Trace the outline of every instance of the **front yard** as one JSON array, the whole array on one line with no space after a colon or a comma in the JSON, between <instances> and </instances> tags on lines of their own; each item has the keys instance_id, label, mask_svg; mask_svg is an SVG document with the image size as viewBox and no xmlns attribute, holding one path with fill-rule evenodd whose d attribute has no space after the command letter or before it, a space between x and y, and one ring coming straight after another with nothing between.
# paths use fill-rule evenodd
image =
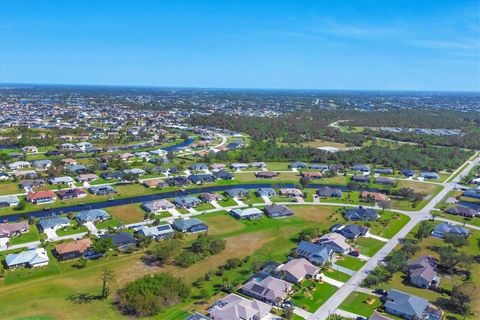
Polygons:
<instances>
[{"instance_id":1,"label":"front yard","mask_svg":"<svg viewBox=\"0 0 480 320\"><path fill-rule=\"evenodd\" d=\"M295 287L295 292L292 296L292 300L295 306L296 306L310 312L313 312L326 302L337 290L337 288L327 283L315 282L311 280L304 280L300 285Z\"/></svg>"}]
</instances>

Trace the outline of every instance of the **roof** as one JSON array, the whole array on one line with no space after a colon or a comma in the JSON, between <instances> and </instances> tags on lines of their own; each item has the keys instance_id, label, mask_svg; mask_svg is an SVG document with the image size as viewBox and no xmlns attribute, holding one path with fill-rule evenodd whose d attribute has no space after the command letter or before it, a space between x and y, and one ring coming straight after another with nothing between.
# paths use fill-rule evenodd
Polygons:
<instances>
[{"instance_id":1,"label":"roof","mask_svg":"<svg viewBox=\"0 0 480 320\"><path fill-rule=\"evenodd\" d=\"M106 211L99 209L92 209L90 210L82 211L76 215L77 222L78 221L87 222L91 222L99 220L104 220L109 218L110 216Z\"/></svg>"},{"instance_id":2,"label":"roof","mask_svg":"<svg viewBox=\"0 0 480 320\"><path fill-rule=\"evenodd\" d=\"M239 208L231 210L231 212L239 216L240 217L248 217L254 215L260 215L263 213L260 209L256 208L250 208L242 209Z\"/></svg>"},{"instance_id":3,"label":"roof","mask_svg":"<svg viewBox=\"0 0 480 320\"><path fill-rule=\"evenodd\" d=\"M432 232L432 234L443 235L445 235L449 233L463 236L467 237L469 234L469 230L460 226L459 226L444 222L437 225Z\"/></svg>"},{"instance_id":4,"label":"roof","mask_svg":"<svg viewBox=\"0 0 480 320\"><path fill-rule=\"evenodd\" d=\"M210 308L209 312L211 316L217 320L229 320L260 319L264 318L271 310L271 306L255 299L250 300L232 293L218 301Z\"/></svg>"},{"instance_id":5,"label":"roof","mask_svg":"<svg viewBox=\"0 0 480 320\"><path fill-rule=\"evenodd\" d=\"M206 224L202 221L198 219L194 218L189 218L191 219L181 219L173 221L173 225L177 228L181 230L186 230L193 226L203 224L205 225Z\"/></svg>"},{"instance_id":6,"label":"roof","mask_svg":"<svg viewBox=\"0 0 480 320\"><path fill-rule=\"evenodd\" d=\"M23 221L11 223L0 223L0 237L4 235L8 236L9 235L13 233L19 232L22 230L28 229L29 225L28 221Z\"/></svg>"},{"instance_id":7,"label":"roof","mask_svg":"<svg viewBox=\"0 0 480 320\"><path fill-rule=\"evenodd\" d=\"M62 255L67 253L78 252L83 253L87 251L93 244L91 240L89 239L80 239L82 240L77 240L60 244L59 244L55 247L55 251L59 254Z\"/></svg>"},{"instance_id":8,"label":"roof","mask_svg":"<svg viewBox=\"0 0 480 320\"><path fill-rule=\"evenodd\" d=\"M345 217L349 220L375 220L379 218L379 216L376 210L362 207L362 206L357 207L359 208L354 208L346 209L345 212Z\"/></svg>"},{"instance_id":9,"label":"roof","mask_svg":"<svg viewBox=\"0 0 480 320\"><path fill-rule=\"evenodd\" d=\"M34 200L42 198L56 198L56 194L53 191L49 190L44 190L46 191L42 191L32 192L28 193L27 198L31 200Z\"/></svg>"},{"instance_id":10,"label":"roof","mask_svg":"<svg viewBox=\"0 0 480 320\"><path fill-rule=\"evenodd\" d=\"M14 195L8 195L6 196L0 196L0 203L17 204L19 201L18 197Z\"/></svg>"},{"instance_id":11,"label":"roof","mask_svg":"<svg viewBox=\"0 0 480 320\"><path fill-rule=\"evenodd\" d=\"M131 233L123 232L119 232L121 233L108 234L100 235L100 238L108 238L112 239L114 243L117 247L127 245L134 244L136 243L136 239L134 237Z\"/></svg>"},{"instance_id":12,"label":"roof","mask_svg":"<svg viewBox=\"0 0 480 320\"><path fill-rule=\"evenodd\" d=\"M287 294L292 288L293 284L277 278L271 276L267 276L267 277L259 281L257 279L253 279L244 284L241 288L244 293L248 294L250 292L262 297L270 301L274 301L276 303L278 298L286 298Z\"/></svg>"},{"instance_id":13,"label":"roof","mask_svg":"<svg viewBox=\"0 0 480 320\"><path fill-rule=\"evenodd\" d=\"M136 229L139 233L147 237L151 236L154 237L158 237L164 235L168 235L174 233L174 231L171 226L170 224L162 224L164 225L150 226L141 226Z\"/></svg>"},{"instance_id":14,"label":"roof","mask_svg":"<svg viewBox=\"0 0 480 320\"><path fill-rule=\"evenodd\" d=\"M54 228L58 226L67 225L71 224L70 223L70 221L68 218L64 217L54 217L52 218L40 219L38 223L40 223L39 224L43 230L48 229Z\"/></svg>"},{"instance_id":15,"label":"roof","mask_svg":"<svg viewBox=\"0 0 480 320\"><path fill-rule=\"evenodd\" d=\"M337 247L343 250L347 250L351 248L351 246L346 242L346 238L342 235L338 233L328 233L319 238L316 242L317 244L321 244L327 246L331 246L336 252L335 247Z\"/></svg>"},{"instance_id":16,"label":"roof","mask_svg":"<svg viewBox=\"0 0 480 320\"><path fill-rule=\"evenodd\" d=\"M5 259L5 262L9 267L12 266L27 264L33 266L33 265L45 263L49 261L48 255L44 248L36 248L38 249L33 249L13 254L8 254Z\"/></svg>"},{"instance_id":17,"label":"roof","mask_svg":"<svg viewBox=\"0 0 480 320\"><path fill-rule=\"evenodd\" d=\"M428 300L393 289L388 292L387 300L385 304L385 308L397 311L397 312L420 318L424 311L428 305Z\"/></svg>"},{"instance_id":18,"label":"roof","mask_svg":"<svg viewBox=\"0 0 480 320\"><path fill-rule=\"evenodd\" d=\"M320 270L312 264L307 260L303 258L295 259L289 261L285 264L280 267L279 270L287 272L293 276L297 279L301 279L306 277L307 275L312 277Z\"/></svg>"},{"instance_id":19,"label":"roof","mask_svg":"<svg viewBox=\"0 0 480 320\"><path fill-rule=\"evenodd\" d=\"M275 204L271 205L266 205L264 208L268 216L286 216L293 215L293 211L291 209L284 205L280 205Z\"/></svg>"}]
</instances>

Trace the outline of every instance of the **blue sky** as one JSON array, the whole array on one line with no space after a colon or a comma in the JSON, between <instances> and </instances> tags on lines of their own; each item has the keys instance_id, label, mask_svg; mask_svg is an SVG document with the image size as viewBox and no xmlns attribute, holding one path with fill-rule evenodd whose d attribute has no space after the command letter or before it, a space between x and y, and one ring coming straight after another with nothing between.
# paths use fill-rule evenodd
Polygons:
<instances>
[{"instance_id":1,"label":"blue sky","mask_svg":"<svg viewBox=\"0 0 480 320\"><path fill-rule=\"evenodd\" d=\"M214 1L80 0L0 0L0 83L48 83L248 88L336 89L424 90L480 91L480 1L404 0L368 0L264 1L260 0Z\"/></svg>"}]
</instances>

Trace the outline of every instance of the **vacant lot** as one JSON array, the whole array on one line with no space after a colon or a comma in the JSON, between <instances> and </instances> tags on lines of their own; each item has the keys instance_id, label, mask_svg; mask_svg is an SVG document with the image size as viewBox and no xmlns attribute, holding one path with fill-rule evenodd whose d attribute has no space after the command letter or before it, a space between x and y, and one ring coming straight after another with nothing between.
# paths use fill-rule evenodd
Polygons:
<instances>
[{"instance_id":1,"label":"vacant lot","mask_svg":"<svg viewBox=\"0 0 480 320\"><path fill-rule=\"evenodd\" d=\"M119 220L126 224L138 222L143 220L146 212L140 208L139 204L129 204L125 205L110 207L105 210L114 217Z\"/></svg>"},{"instance_id":2,"label":"vacant lot","mask_svg":"<svg viewBox=\"0 0 480 320\"><path fill-rule=\"evenodd\" d=\"M343 302L340 306L339 309L346 311L366 317L370 317L376 309L382 305L382 303L377 296L369 295L365 293L356 292L352 292Z\"/></svg>"}]
</instances>

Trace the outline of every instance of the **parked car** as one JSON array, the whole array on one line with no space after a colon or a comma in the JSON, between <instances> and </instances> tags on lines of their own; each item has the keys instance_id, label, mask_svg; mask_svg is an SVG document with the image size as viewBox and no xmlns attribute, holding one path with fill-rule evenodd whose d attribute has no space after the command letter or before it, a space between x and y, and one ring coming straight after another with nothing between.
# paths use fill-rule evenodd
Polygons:
<instances>
[{"instance_id":1,"label":"parked car","mask_svg":"<svg viewBox=\"0 0 480 320\"><path fill-rule=\"evenodd\" d=\"M358 257L360 255L359 251L354 250L356 251L351 251L350 250L349 255L356 257Z\"/></svg>"},{"instance_id":2,"label":"parked car","mask_svg":"<svg viewBox=\"0 0 480 320\"><path fill-rule=\"evenodd\" d=\"M387 293L387 291L383 289L377 289L373 292L380 295L386 295Z\"/></svg>"}]
</instances>

